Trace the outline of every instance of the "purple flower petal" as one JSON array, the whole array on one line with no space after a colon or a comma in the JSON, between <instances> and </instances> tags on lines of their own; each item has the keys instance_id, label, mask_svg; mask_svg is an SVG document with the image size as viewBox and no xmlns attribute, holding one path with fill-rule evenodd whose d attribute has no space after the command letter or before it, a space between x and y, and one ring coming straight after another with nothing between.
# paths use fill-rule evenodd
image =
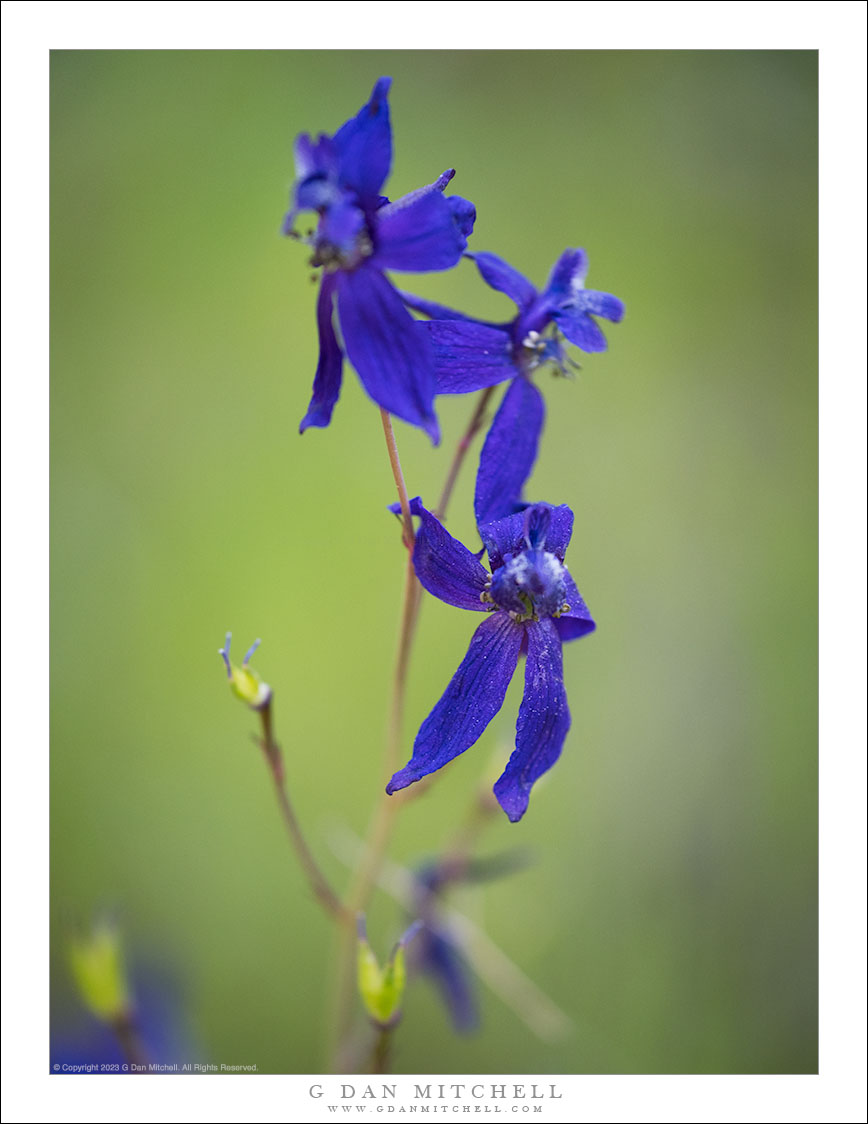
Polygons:
<instances>
[{"instance_id":1,"label":"purple flower petal","mask_svg":"<svg viewBox=\"0 0 868 1124\"><path fill-rule=\"evenodd\" d=\"M618 298L610 294L593 290L581 290L576 296L576 306L583 311L603 317L613 322L620 322L623 317L625 311L623 302Z\"/></svg>"},{"instance_id":2,"label":"purple flower petal","mask_svg":"<svg viewBox=\"0 0 868 1124\"><path fill-rule=\"evenodd\" d=\"M556 305L577 288L581 288L588 271L588 258L584 249L566 249L553 268L543 296L550 299L552 306Z\"/></svg>"},{"instance_id":3,"label":"purple flower petal","mask_svg":"<svg viewBox=\"0 0 868 1124\"><path fill-rule=\"evenodd\" d=\"M460 952L451 939L441 930L428 921L417 943L416 962L418 970L429 976L436 985L449 1012L456 1032L466 1033L475 1029L479 1022L476 999L469 970Z\"/></svg>"},{"instance_id":4,"label":"purple flower petal","mask_svg":"<svg viewBox=\"0 0 868 1124\"><path fill-rule=\"evenodd\" d=\"M437 186L432 184L383 207L376 214L376 243L373 261L380 268L414 272L444 270L452 267L459 261L467 243L454 218L452 209Z\"/></svg>"},{"instance_id":5,"label":"purple flower petal","mask_svg":"<svg viewBox=\"0 0 868 1124\"><path fill-rule=\"evenodd\" d=\"M322 211L349 198L337 184L337 157L330 138L321 134L315 143L308 134L302 134L295 140L296 181L293 190L292 207L285 217L282 230L286 236L292 233L296 217L300 211L311 210Z\"/></svg>"},{"instance_id":6,"label":"purple flower petal","mask_svg":"<svg viewBox=\"0 0 868 1124\"><path fill-rule=\"evenodd\" d=\"M552 505L539 503L526 508L524 512L525 539L530 549L537 551L545 549L551 523Z\"/></svg>"},{"instance_id":7,"label":"purple flower petal","mask_svg":"<svg viewBox=\"0 0 868 1124\"><path fill-rule=\"evenodd\" d=\"M319 177L334 178L337 174L337 156L332 139L321 133L315 142L309 134L303 133L298 136L294 143L294 151L296 179L300 182L315 176Z\"/></svg>"},{"instance_id":8,"label":"purple flower petal","mask_svg":"<svg viewBox=\"0 0 868 1124\"><path fill-rule=\"evenodd\" d=\"M346 351L370 397L387 411L425 430L436 444L440 436L432 404L436 387L429 341L415 330L415 322L403 305L397 293L383 274L367 263L353 271L341 271L337 274L338 312Z\"/></svg>"},{"instance_id":9,"label":"purple flower petal","mask_svg":"<svg viewBox=\"0 0 868 1124\"><path fill-rule=\"evenodd\" d=\"M333 145L339 161L339 179L343 185L355 191L363 204L373 205L381 187L388 175L391 163L392 145L388 100L391 77L382 77L377 81L369 100L356 116L345 123L334 136Z\"/></svg>"},{"instance_id":10,"label":"purple flower petal","mask_svg":"<svg viewBox=\"0 0 868 1124\"><path fill-rule=\"evenodd\" d=\"M555 623L561 640L565 642L579 638L595 630L596 626L587 607L576 586L575 582L569 573L565 571L564 578L566 601L570 607L568 612L556 618Z\"/></svg>"},{"instance_id":11,"label":"purple flower petal","mask_svg":"<svg viewBox=\"0 0 868 1124\"><path fill-rule=\"evenodd\" d=\"M328 207L320 221L317 233L318 238L348 255L352 253L357 243L358 238L365 226L365 217L363 211L352 202L342 201Z\"/></svg>"},{"instance_id":12,"label":"purple flower petal","mask_svg":"<svg viewBox=\"0 0 868 1124\"><path fill-rule=\"evenodd\" d=\"M473 322L450 319L418 322L415 329L427 335L431 342L438 394L451 394L466 393L494 385L515 376L516 370L509 347L510 337L506 330Z\"/></svg>"},{"instance_id":13,"label":"purple flower petal","mask_svg":"<svg viewBox=\"0 0 868 1124\"><path fill-rule=\"evenodd\" d=\"M423 724L416 738L410 763L393 776L386 789L389 794L404 788L444 766L475 743L501 707L516 666L525 628L513 622L507 613L497 612L483 620L474 633L468 652L441 698Z\"/></svg>"},{"instance_id":14,"label":"purple flower petal","mask_svg":"<svg viewBox=\"0 0 868 1124\"><path fill-rule=\"evenodd\" d=\"M586 352L591 353L601 352L607 350L607 341L602 331L589 314L570 307L553 311L552 318L565 337L573 344Z\"/></svg>"},{"instance_id":15,"label":"purple flower petal","mask_svg":"<svg viewBox=\"0 0 868 1124\"><path fill-rule=\"evenodd\" d=\"M544 549L554 554L562 563L572 535L574 520L574 514L570 507L566 505L550 506L550 518L546 532Z\"/></svg>"},{"instance_id":16,"label":"purple flower petal","mask_svg":"<svg viewBox=\"0 0 868 1124\"><path fill-rule=\"evenodd\" d=\"M494 571L502 566L506 556L516 554L526 548L525 535L526 522L524 512L520 511L511 515L489 522L479 524L479 532L488 555L490 568Z\"/></svg>"},{"instance_id":17,"label":"purple flower petal","mask_svg":"<svg viewBox=\"0 0 868 1124\"><path fill-rule=\"evenodd\" d=\"M545 411L542 395L527 378L520 376L515 378L505 395L490 428L482 449L475 490L474 505L477 524L482 525L511 514L521 502L522 491L535 462ZM438 372L438 385L442 386L442 380Z\"/></svg>"},{"instance_id":18,"label":"purple flower petal","mask_svg":"<svg viewBox=\"0 0 868 1124\"><path fill-rule=\"evenodd\" d=\"M527 655L524 696L519 712L516 730L516 747L503 774L494 785L495 796L512 823L520 820L526 811L532 786L558 759L571 722L563 681L561 641L553 619L526 623Z\"/></svg>"},{"instance_id":19,"label":"purple flower petal","mask_svg":"<svg viewBox=\"0 0 868 1124\"><path fill-rule=\"evenodd\" d=\"M588 270L588 261L584 249L571 249L564 252L554 268L543 296L550 317L568 340L586 352L600 352L606 350L607 344L603 332L589 314L599 315L616 322L623 318L624 308L622 301L610 294L584 288L584 280Z\"/></svg>"},{"instance_id":20,"label":"purple flower petal","mask_svg":"<svg viewBox=\"0 0 868 1124\"><path fill-rule=\"evenodd\" d=\"M487 607L479 598L489 583L489 575L477 557L447 531L433 514L424 508L417 496L410 503L411 514L421 517L421 524L417 534L413 556L414 567L419 580L425 589L448 604L476 611L485 611Z\"/></svg>"},{"instance_id":21,"label":"purple flower petal","mask_svg":"<svg viewBox=\"0 0 868 1124\"><path fill-rule=\"evenodd\" d=\"M524 510L515 514L481 525L479 531L488 554L492 571L498 569L507 555L513 555L527 548L528 515ZM562 563L572 532L574 514L567 505L540 505L535 506L549 508L549 520L546 532L544 549L554 554Z\"/></svg>"},{"instance_id":22,"label":"purple flower petal","mask_svg":"<svg viewBox=\"0 0 868 1124\"><path fill-rule=\"evenodd\" d=\"M319 210L340 200L342 193L337 184L338 158L331 138L321 134L315 142L308 134L302 134L297 137L294 145L296 180L294 192L295 202L294 210Z\"/></svg>"},{"instance_id":23,"label":"purple flower petal","mask_svg":"<svg viewBox=\"0 0 868 1124\"><path fill-rule=\"evenodd\" d=\"M472 321L472 318L461 312L406 292L399 290L399 294L404 303L410 308L436 320L449 320Z\"/></svg>"},{"instance_id":24,"label":"purple flower petal","mask_svg":"<svg viewBox=\"0 0 868 1124\"><path fill-rule=\"evenodd\" d=\"M447 197L447 202L452 211L453 217L461 234L467 238L473 233L476 217L476 209L473 203L460 196L455 195Z\"/></svg>"},{"instance_id":25,"label":"purple flower petal","mask_svg":"<svg viewBox=\"0 0 868 1124\"><path fill-rule=\"evenodd\" d=\"M505 261L493 253L481 252L468 255L476 264L484 280L493 288L506 294L521 308L530 305L537 295L536 289L526 278Z\"/></svg>"},{"instance_id":26,"label":"purple flower petal","mask_svg":"<svg viewBox=\"0 0 868 1124\"><path fill-rule=\"evenodd\" d=\"M324 427L329 425L334 406L338 399L341 386L343 354L333 327L333 296L335 288L335 278L333 274L324 274L317 299L317 319L320 347L319 358L313 386L313 391L308 410L299 427L299 432L303 433L309 426Z\"/></svg>"}]
</instances>

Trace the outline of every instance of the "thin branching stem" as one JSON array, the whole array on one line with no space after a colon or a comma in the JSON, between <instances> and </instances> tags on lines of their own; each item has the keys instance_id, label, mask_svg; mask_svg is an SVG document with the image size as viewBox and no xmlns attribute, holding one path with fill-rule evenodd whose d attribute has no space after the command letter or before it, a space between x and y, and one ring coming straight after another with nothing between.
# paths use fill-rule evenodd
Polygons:
<instances>
[{"instance_id":1,"label":"thin branching stem","mask_svg":"<svg viewBox=\"0 0 868 1124\"><path fill-rule=\"evenodd\" d=\"M148 1059L136 1022L135 1018L131 1012L126 1011L111 1020L111 1026L127 1061L133 1067L133 1072L143 1073L147 1071Z\"/></svg>"},{"instance_id":2,"label":"thin branching stem","mask_svg":"<svg viewBox=\"0 0 868 1124\"><path fill-rule=\"evenodd\" d=\"M388 779L396 770L399 762L407 678L421 602L422 588L415 574L412 559L415 537L407 492L390 415L381 407L380 412L391 467L400 503L402 518L402 539L408 553L405 575L400 629L384 753L383 776ZM408 799L404 791L388 797L384 790L377 803L368 832L368 845L355 871L346 900L346 911L353 916L365 911L389 844L398 812ZM341 1062L342 1050L352 1021L354 976L354 929L346 925L340 934L333 1023L332 1060L333 1072L344 1072ZM479 397L467 427L456 448L437 508L438 517L443 520L459 473L473 439L482 425L493 388L487 388Z\"/></svg>"},{"instance_id":3,"label":"thin branching stem","mask_svg":"<svg viewBox=\"0 0 868 1124\"><path fill-rule=\"evenodd\" d=\"M411 554L415 539L415 535L409 505L409 500L401 466L394 431L389 413L381 407L380 412L390 464L398 493L403 523L403 543Z\"/></svg>"},{"instance_id":4,"label":"thin branching stem","mask_svg":"<svg viewBox=\"0 0 868 1124\"><path fill-rule=\"evenodd\" d=\"M372 1074L384 1074L389 1073L391 1044L394 1027L390 1027L378 1026L372 1054L371 1069Z\"/></svg>"},{"instance_id":5,"label":"thin branching stem","mask_svg":"<svg viewBox=\"0 0 868 1124\"><path fill-rule=\"evenodd\" d=\"M280 811L292 845L304 873L317 900L333 918L347 926L354 924L354 918L344 906L337 894L332 888L315 859L302 832L288 793L281 749L274 736L270 699L259 711L262 727L262 737L259 743L265 756L274 785Z\"/></svg>"}]
</instances>

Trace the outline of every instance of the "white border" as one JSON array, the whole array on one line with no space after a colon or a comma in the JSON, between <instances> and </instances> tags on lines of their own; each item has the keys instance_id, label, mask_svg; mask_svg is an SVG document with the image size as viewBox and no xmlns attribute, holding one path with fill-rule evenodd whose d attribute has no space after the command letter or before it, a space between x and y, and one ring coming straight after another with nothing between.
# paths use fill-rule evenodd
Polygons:
<instances>
[{"instance_id":1,"label":"white border","mask_svg":"<svg viewBox=\"0 0 868 1124\"><path fill-rule=\"evenodd\" d=\"M7 979L3 1043L7 1119L19 1121L210 1120L318 1120L305 1090L314 1079L291 1077L203 1078L197 1083L144 1077L136 1083L134 1104L125 1083L102 1079L52 1080L45 1071L47 1027L47 721L44 688L47 667L48 311L48 50L54 48L269 48L321 42L324 49L394 48L819 49L821 85L821 568L822 908L821 1075L817 1077L551 1077L569 1094L544 1119L610 1121L863 1121L864 1005L864 801L865 439L864 263L865 225L865 6L861 3L556 3L527 5L522 20L512 20L505 4L499 29L489 7L450 3L394 5L384 17L372 5L323 3L7 3L3 4L3 321L4 717L4 969ZM469 1084L473 1077L440 1078ZM510 1075L509 1082L541 1080Z\"/></svg>"}]
</instances>

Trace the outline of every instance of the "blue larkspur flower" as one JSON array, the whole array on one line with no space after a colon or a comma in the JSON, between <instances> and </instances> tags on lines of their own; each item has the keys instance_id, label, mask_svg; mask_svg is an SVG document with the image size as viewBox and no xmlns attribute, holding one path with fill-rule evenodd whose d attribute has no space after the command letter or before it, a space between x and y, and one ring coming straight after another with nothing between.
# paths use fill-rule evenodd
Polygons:
<instances>
[{"instance_id":1,"label":"blue larkspur flower","mask_svg":"<svg viewBox=\"0 0 868 1124\"><path fill-rule=\"evenodd\" d=\"M561 340L565 339L587 353L606 350L606 339L593 316L619 322L625 310L621 301L613 295L583 288L589 262L583 249L566 249L554 267L542 294L521 274L498 256L485 252L469 254L489 286L508 295L518 306L518 315L505 325L475 320L462 313L406 293L402 294L407 305L433 319L417 323L417 331L431 340L439 393L466 393L512 380L494 419L482 449L474 496L476 520L480 525L515 512L525 506L520 496L535 461L544 417L543 397L530 378L536 368L550 361L563 373L567 359Z\"/></svg>"},{"instance_id":2,"label":"blue larkspur flower","mask_svg":"<svg viewBox=\"0 0 868 1124\"><path fill-rule=\"evenodd\" d=\"M441 915L440 896L450 883L462 880L467 861L454 870L450 865L439 863L427 864L417 872L414 881L415 913L423 923L411 960L414 970L428 977L437 989L448 1012L454 1027L460 1033L467 1033L477 1028L479 1017L475 989L467 963L458 943Z\"/></svg>"},{"instance_id":3,"label":"blue larkspur flower","mask_svg":"<svg viewBox=\"0 0 868 1124\"><path fill-rule=\"evenodd\" d=\"M414 909L423 926L415 943L412 963L414 970L426 976L436 987L450 1016L454 1029L460 1033L469 1033L478 1027L479 1013L475 982L458 934L454 933L440 901L450 886L458 883L481 882L504 876L525 865L526 857L520 854L511 853L484 859L446 856L442 859L425 865L414 874Z\"/></svg>"},{"instance_id":4,"label":"blue larkspur flower","mask_svg":"<svg viewBox=\"0 0 868 1124\"><path fill-rule=\"evenodd\" d=\"M414 322L383 270L422 272L449 269L461 259L475 220L475 209L467 200L443 195L455 171L448 170L432 183L391 203L380 191L391 166L392 144L388 97L391 78L379 78L367 104L332 136L301 134L294 143L297 179L293 189L292 206L284 221L283 232L291 236L298 212L312 210L319 214L317 229L311 234L312 264L323 269L316 310L320 349L311 402L299 429L328 426L340 391L344 351L354 366L368 395L385 410L425 430L436 443L440 436L433 406L436 384L431 343L416 332ZM334 325L335 310L340 327L341 343Z\"/></svg>"},{"instance_id":5,"label":"blue larkspur flower","mask_svg":"<svg viewBox=\"0 0 868 1124\"><path fill-rule=\"evenodd\" d=\"M503 773L494 786L494 795L511 821L517 822L525 812L533 784L559 757L570 723L562 669L562 643L592 632L596 625L562 561L572 533L573 513L566 505L535 504L524 511L479 527L492 571L488 572L474 553L456 541L416 497L410 511L422 519L412 556L419 582L434 596L452 605L488 614L475 631L466 655L442 697L418 731L410 762L392 777L386 791L391 794L436 771L474 744L500 709L521 653L526 652L525 690L516 725L516 746Z\"/></svg>"},{"instance_id":6,"label":"blue larkspur flower","mask_svg":"<svg viewBox=\"0 0 868 1124\"><path fill-rule=\"evenodd\" d=\"M451 1019L454 1029L460 1033L469 1033L477 1028L479 1021L478 1005L471 975L464 956L455 940L445 927L429 921L421 931L413 961L415 970L427 976L437 988Z\"/></svg>"}]
</instances>

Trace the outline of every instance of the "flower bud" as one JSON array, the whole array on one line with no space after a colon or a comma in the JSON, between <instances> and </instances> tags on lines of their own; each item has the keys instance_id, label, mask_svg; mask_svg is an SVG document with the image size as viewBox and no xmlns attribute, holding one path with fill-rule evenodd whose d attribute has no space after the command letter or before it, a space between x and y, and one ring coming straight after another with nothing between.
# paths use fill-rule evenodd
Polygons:
<instances>
[{"instance_id":1,"label":"flower bud","mask_svg":"<svg viewBox=\"0 0 868 1124\"><path fill-rule=\"evenodd\" d=\"M358 922L358 943L357 970L358 988L367 1012L374 1024L384 1029L393 1026L400 1017L406 981L406 962L405 947L422 926L419 921L410 926L395 946L385 966L381 968L367 938L364 916L360 916Z\"/></svg>"},{"instance_id":2,"label":"flower bud","mask_svg":"<svg viewBox=\"0 0 868 1124\"><path fill-rule=\"evenodd\" d=\"M69 956L73 976L81 998L88 1009L97 1017L106 1022L114 1022L128 1016L130 1004L119 934L115 926L104 920L97 924L89 935L75 937L70 943Z\"/></svg>"},{"instance_id":3,"label":"flower bud","mask_svg":"<svg viewBox=\"0 0 868 1124\"><path fill-rule=\"evenodd\" d=\"M218 650L225 664L229 680L229 685L236 697L253 709L262 710L271 700L272 690L269 685L263 682L258 674L248 666L252 656L261 642L258 638L248 651L240 667L232 663L229 656L232 633L227 632L225 647Z\"/></svg>"}]
</instances>

